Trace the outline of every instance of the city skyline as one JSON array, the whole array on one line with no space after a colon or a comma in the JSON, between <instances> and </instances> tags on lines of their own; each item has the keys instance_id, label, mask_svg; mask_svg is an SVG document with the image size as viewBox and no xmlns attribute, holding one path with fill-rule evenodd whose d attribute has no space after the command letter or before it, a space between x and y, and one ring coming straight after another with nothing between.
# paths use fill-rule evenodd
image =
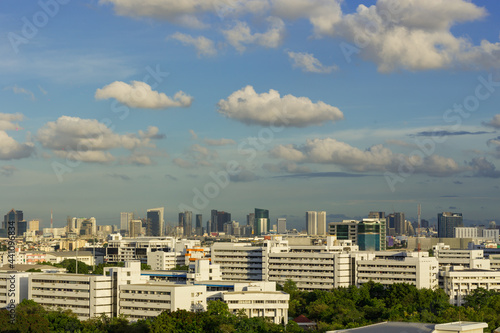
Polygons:
<instances>
[{"instance_id":1,"label":"city skyline","mask_svg":"<svg viewBox=\"0 0 500 333\"><path fill-rule=\"evenodd\" d=\"M181 211L204 215L203 227L212 209L228 212L243 225L255 207L269 209L271 225L286 215L288 228L305 227L305 211L327 211L327 215L350 218L366 217L370 211L404 212L409 220L416 219L417 204L422 204L422 218L435 221L438 212L463 212L464 222L500 220L497 204L500 198L500 47L499 38L500 6L499 2L454 0L445 2L380 0L376 1L309 1L259 0L246 2L236 0L196 1L177 6L172 0L142 1L140 5L119 0L92 0L85 4L58 0L45 0L29 3L7 0L0 3L2 14L0 48L0 182L3 215L13 208L24 210L27 219L39 219L42 228L50 225L50 209L54 210L54 227L65 226L66 216L94 216L99 224L120 224L120 212L133 212L144 218L151 207L164 207L165 223L175 224Z\"/></svg>"}]
</instances>

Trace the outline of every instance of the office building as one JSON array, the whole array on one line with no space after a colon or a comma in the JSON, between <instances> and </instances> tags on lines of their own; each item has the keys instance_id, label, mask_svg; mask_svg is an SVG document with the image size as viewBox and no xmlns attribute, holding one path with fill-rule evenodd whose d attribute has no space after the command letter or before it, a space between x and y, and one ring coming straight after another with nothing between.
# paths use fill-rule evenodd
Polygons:
<instances>
[{"instance_id":1,"label":"office building","mask_svg":"<svg viewBox=\"0 0 500 333\"><path fill-rule=\"evenodd\" d=\"M189 237L192 236L192 212L190 211L180 212L179 215L178 226L183 228L183 236Z\"/></svg>"},{"instance_id":2,"label":"office building","mask_svg":"<svg viewBox=\"0 0 500 333\"><path fill-rule=\"evenodd\" d=\"M443 212L438 214L438 238L454 238L455 227L463 227L463 220L462 213Z\"/></svg>"},{"instance_id":3,"label":"office building","mask_svg":"<svg viewBox=\"0 0 500 333\"><path fill-rule=\"evenodd\" d=\"M386 222L390 230L389 235L392 236L397 236L406 235L407 233L407 227L404 213L396 212L391 214L387 215Z\"/></svg>"},{"instance_id":4,"label":"office building","mask_svg":"<svg viewBox=\"0 0 500 333\"><path fill-rule=\"evenodd\" d=\"M135 238L140 236L143 235L142 228L142 220L138 219L134 219L130 221L130 227L126 229L130 230L129 231L129 235L131 238Z\"/></svg>"},{"instance_id":5,"label":"office building","mask_svg":"<svg viewBox=\"0 0 500 333\"><path fill-rule=\"evenodd\" d=\"M341 222L333 222L329 223L329 234L336 236L338 240L351 240L353 244L358 245L361 251L384 251L386 248L386 236L385 232L386 228L385 224L387 220L383 219L366 218L360 221L354 220L344 220Z\"/></svg>"},{"instance_id":6,"label":"office building","mask_svg":"<svg viewBox=\"0 0 500 333\"><path fill-rule=\"evenodd\" d=\"M255 213L249 213L247 216L247 225L249 225L253 227L255 223Z\"/></svg>"},{"instance_id":7,"label":"office building","mask_svg":"<svg viewBox=\"0 0 500 333\"><path fill-rule=\"evenodd\" d=\"M310 235L317 235L318 226L317 219L317 212L315 211L307 211L306 214L306 226L307 234Z\"/></svg>"},{"instance_id":8,"label":"office building","mask_svg":"<svg viewBox=\"0 0 500 333\"><path fill-rule=\"evenodd\" d=\"M28 297L37 303L47 308L55 310L59 308L63 310L70 310L76 314L79 320L86 320L104 315L108 317L112 317L112 285L110 276L87 275L77 274L34 274L29 277Z\"/></svg>"},{"instance_id":9,"label":"office building","mask_svg":"<svg viewBox=\"0 0 500 333\"><path fill-rule=\"evenodd\" d=\"M318 212L317 213L317 234L321 236L325 236L327 234L326 217L326 212L324 211L320 211Z\"/></svg>"},{"instance_id":10,"label":"office building","mask_svg":"<svg viewBox=\"0 0 500 333\"><path fill-rule=\"evenodd\" d=\"M267 234L269 231L270 226L269 219L269 210L263 209L255 208L254 213L255 225L254 230L254 234L257 235Z\"/></svg>"},{"instance_id":11,"label":"office building","mask_svg":"<svg viewBox=\"0 0 500 333\"><path fill-rule=\"evenodd\" d=\"M32 220L28 222L28 231L35 231L35 232L40 230L40 221L38 220Z\"/></svg>"},{"instance_id":12,"label":"office building","mask_svg":"<svg viewBox=\"0 0 500 333\"><path fill-rule=\"evenodd\" d=\"M164 232L164 207L149 209L147 211L147 223L146 236L155 236L159 237L163 236Z\"/></svg>"},{"instance_id":13,"label":"office building","mask_svg":"<svg viewBox=\"0 0 500 333\"><path fill-rule=\"evenodd\" d=\"M133 219L134 221L134 214L131 212L121 212L120 215L120 231L125 234L128 234L130 230L130 223Z\"/></svg>"},{"instance_id":14,"label":"office building","mask_svg":"<svg viewBox=\"0 0 500 333\"><path fill-rule=\"evenodd\" d=\"M482 237L493 241L494 242L498 243L500 242L499 237L499 230L497 229L483 229L482 232Z\"/></svg>"},{"instance_id":15,"label":"office building","mask_svg":"<svg viewBox=\"0 0 500 333\"><path fill-rule=\"evenodd\" d=\"M21 236L24 234L19 232L22 230L24 233L28 227L24 225L19 228L19 222L25 221L24 220L23 215L23 211L19 210L11 209L4 217L3 229L8 230L8 226L16 228L15 229L15 235L17 236Z\"/></svg>"},{"instance_id":16,"label":"office building","mask_svg":"<svg viewBox=\"0 0 500 333\"><path fill-rule=\"evenodd\" d=\"M203 235L202 214L196 214L196 234L197 236L201 236Z\"/></svg>"},{"instance_id":17,"label":"office building","mask_svg":"<svg viewBox=\"0 0 500 333\"><path fill-rule=\"evenodd\" d=\"M478 229L475 227L456 227L454 230L454 237L457 238L477 238L478 236Z\"/></svg>"},{"instance_id":18,"label":"office building","mask_svg":"<svg viewBox=\"0 0 500 333\"><path fill-rule=\"evenodd\" d=\"M277 221L277 233L280 234L285 234L287 230L286 227L286 218L278 218Z\"/></svg>"}]
</instances>

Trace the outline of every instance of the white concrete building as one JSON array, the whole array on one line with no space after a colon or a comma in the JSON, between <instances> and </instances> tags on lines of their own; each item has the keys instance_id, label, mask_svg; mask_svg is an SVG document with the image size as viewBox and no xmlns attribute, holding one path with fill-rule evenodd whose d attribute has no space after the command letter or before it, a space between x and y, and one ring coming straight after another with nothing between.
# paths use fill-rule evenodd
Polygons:
<instances>
[{"instance_id":1,"label":"white concrete building","mask_svg":"<svg viewBox=\"0 0 500 333\"><path fill-rule=\"evenodd\" d=\"M475 227L455 227L454 232L455 239L456 238L477 238L478 236L478 229Z\"/></svg>"},{"instance_id":2,"label":"white concrete building","mask_svg":"<svg viewBox=\"0 0 500 333\"><path fill-rule=\"evenodd\" d=\"M398 260L390 259L357 260L357 284L360 285L371 281L385 285L391 285L395 283L406 283L414 285L418 288L424 288L433 289L438 287L438 260L434 257L409 256Z\"/></svg>"},{"instance_id":3,"label":"white concrete building","mask_svg":"<svg viewBox=\"0 0 500 333\"><path fill-rule=\"evenodd\" d=\"M465 296L469 295L472 291L479 288L483 288L487 290L491 290L500 291L500 271L481 269L464 269L460 267L450 267L440 272L440 286L449 297L450 303L454 305L463 305Z\"/></svg>"},{"instance_id":4,"label":"white concrete building","mask_svg":"<svg viewBox=\"0 0 500 333\"><path fill-rule=\"evenodd\" d=\"M28 299L28 284L30 273L18 272L0 272L0 308L4 308L9 304L13 304L16 306L24 299Z\"/></svg>"},{"instance_id":5,"label":"white concrete building","mask_svg":"<svg viewBox=\"0 0 500 333\"><path fill-rule=\"evenodd\" d=\"M494 241L494 242L498 243L500 242L499 237L499 230L497 229L483 229L482 234L483 238Z\"/></svg>"},{"instance_id":6,"label":"white concrete building","mask_svg":"<svg viewBox=\"0 0 500 333\"><path fill-rule=\"evenodd\" d=\"M318 233L318 215L316 211L307 211L306 214L306 226L307 234L310 235L317 235Z\"/></svg>"},{"instance_id":7,"label":"white concrete building","mask_svg":"<svg viewBox=\"0 0 500 333\"><path fill-rule=\"evenodd\" d=\"M258 317L262 317L271 318L275 324L286 324L288 321L288 317L289 295L281 291L260 291L257 286L256 288L248 287L247 291L236 291L223 293L223 300L228 306L230 312L236 314L242 309L249 318Z\"/></svg>"},{"instance_id":8,"label":"white concrete building","mask_svg":"<svg viewBox=\"0 0 500 333\"><path fill-rule=\"evenodd\" d=\"M267 273L267 266L266 249L261 246L253 246L249 243L214 243L211 249L211 257L212 263L220 265L223 280L252 280L261 281L266 279Z\"/></svg>"},{"instance_id":9,"label":"white concrete building","mask_svg":"<svg viewBox=\"0 0 500 333\"><path fill-rule=\"evenodd\" d=\"M318 212L317 213L317 234L323 236L327 235L328 232L326 222L326 212L324 211L320 211Z\"/></svg>"},{"instance_id":10,"label":"white concrete building","mask_svg":"<svg viewBox=\"0 0 500 333\"><path fill-rule=\"evenodd\" d=\"M118 311L120 315L125 315L131 320L135 320L155 317L167 310L170 311L184 310L196 312L206 310L206 286L200 285L182 285L152 282L140 284L129 284L121 286L119 293L119 302Z\"/></svg>"},{"instance_id":11,"label":"white concrete building","mask_svg":"<svg viewBox=\"0 0 500 333\"><path fill-rule=\"evenodd\" d=\"M433 247L434 255L438 260L440 266L459 266L467 268L490 269L490 263L489 259L484 259L484 253L482 249L470 250L450 249L450 247L442 243L438 243L437 245Z\"/></svg>"},{"instance_id":12,"label":"white concrete building","mask_svg":"<svg viewBox=\"0 0 500 333\"><path fill-rule=\"evenodd\" d=\"M181 266L185 265L185 257L182 253L178 252L172 252L157 251L153 252L147 252L147 263L151 268L151 270L169 270L174 269L177 265Z\"/></svg>"},{"instance_id":13,"label":"white concrete building","mask_svg":"<svg viewBox=\"0 0 500 333\"><path fill-rule=\"evenodd\" d=\"M112 317L112 288L111 277L107 276L86 275L78 274L50 274L36 273L29 276L28 294L28 298L47 308L55 309L60 308L64 310L71 310L78 316L79 320L85 320L99 316L104 313L107 317Z\"/></svg>"}]
</instances>

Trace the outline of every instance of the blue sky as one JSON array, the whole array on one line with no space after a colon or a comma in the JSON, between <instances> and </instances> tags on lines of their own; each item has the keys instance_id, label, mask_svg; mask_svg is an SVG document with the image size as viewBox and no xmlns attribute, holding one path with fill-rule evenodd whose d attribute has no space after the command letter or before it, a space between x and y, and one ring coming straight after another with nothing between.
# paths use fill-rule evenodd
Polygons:
<instances>
[{"instance_id":1,"label":"blue sky","mask_svg":"<svg viewBox=\"0 0 500 333\"><path fill-rule=\"evenodd\" d=\"M342 216L363 217L370 211L404 211L409 218L416 218L417 203L421 203L423 218L434 219L439 211L459 211L470 221L499 220L500 174L500 3L489 1L380 0L376 1L298 0L162 0L106 0L96 1L42 0L38 3L7 0L0 2L0 58L0 154L1 208L6 213L12 208L24 210L27 219L41 219L46 227L53 208L56 226L62 226L67 216L95 216L100 224L118 224L120 211L133 211L143 218L148 208L164 206L166 221L175 224L179 210L190 209L208 219L211 208L228 211L240 222L256 207L270 209L271 219L287 215L291 227L303 229L306 210L325 210L333 222Z\"/></svg>"}]
</instances>

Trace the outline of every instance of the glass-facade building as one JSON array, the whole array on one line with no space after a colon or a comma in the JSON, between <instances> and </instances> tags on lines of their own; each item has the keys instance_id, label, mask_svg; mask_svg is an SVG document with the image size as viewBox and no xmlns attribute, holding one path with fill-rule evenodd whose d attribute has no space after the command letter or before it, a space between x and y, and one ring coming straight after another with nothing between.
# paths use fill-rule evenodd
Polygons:
<instances>
[{"instance_id":1,"label":"glass-facade building","mask_svg":"<svg viewBox=\"0 0 500 333\"><path fill-rule=\"evenodd\" d=\"M261 235L269 232L270 228L269 217L269 210L263 209L255 208L254 214L255 228L254 226L255 235ZM261 223L261 219L266 219L268 223ZM267 226L264 228L267 230L262 230L263 225Z\"/></svg>"}]
</instances>

